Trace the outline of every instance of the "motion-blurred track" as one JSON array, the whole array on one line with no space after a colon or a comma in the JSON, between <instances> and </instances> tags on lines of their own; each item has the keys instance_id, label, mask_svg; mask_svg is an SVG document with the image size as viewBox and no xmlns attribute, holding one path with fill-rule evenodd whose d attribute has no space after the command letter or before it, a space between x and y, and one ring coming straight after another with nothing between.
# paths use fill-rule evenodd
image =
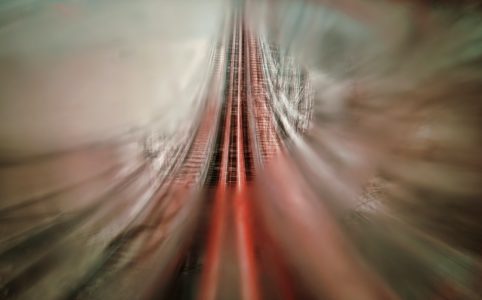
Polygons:
<instances>
[{"instance_id":1,"label":"motion-blurred track","mask_svg":"<svg viewBox=\"0 0 482 300\"><path fill-rule=\"evenodd\" d=\"M478 299L478 280L482 271L476 218L480 189L475 179L480 163L476 147L457 133L476 133L474 117L458 129L465 119L452 117L460 105L438 100L444 92L425 90L408 81L412 94L403 90L394 74L393 87L378 75L404 69L396 65L378 70L356 68L349 42L342 39L347 35L363 45L379 38L378 33L359 27L389 23L383 10L356 0L340 4L258 1L230 1L225 8L225 16L214 41L201 81L174 77L175 88L194 91L187 118L172 130L163 130L168 113L145 125L131 128L125 133L78 147L0 161L0 299L190 299L208 300L315 299L352 300L393 299ZM307 64L291 50L311 44L313 49L302 49L315 58ZM378 55L384 51L367 47L368 63L379 64ZM456 226L472 230L457 243ZM380 44L388 41L392 28L382 28ZM467 81L478 73L470 69L460 77ZM328 51L327 59L317 53L320 43ZM447 211L459 209L462 217ZM313 42L304 41L311 35L317 37ZM193 70L178 68L182 75ZM119 50L118 57L131 55ZM194 81L200 86L185 88ZM447 162L454 168L446 172ZM192 42L202 50L200 41ZM334 26L340 17L342 26ZM339 54L340 61L330 61ZM444 226L433 225L441 220Z\"/></svg>"}]
</instances>

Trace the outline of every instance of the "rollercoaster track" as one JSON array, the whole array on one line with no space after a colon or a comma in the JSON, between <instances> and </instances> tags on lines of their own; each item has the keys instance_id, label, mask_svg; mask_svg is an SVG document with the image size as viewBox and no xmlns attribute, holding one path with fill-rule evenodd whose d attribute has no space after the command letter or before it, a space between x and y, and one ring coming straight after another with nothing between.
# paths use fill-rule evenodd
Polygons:
<instances>
[{"instance_id":1,"label":"rollercoaster track","mask_svg":"<svg viewBox=\"0 0 482 300\"><path fill-rule=\"evenodd\" d=\"M235 248L234 260L239 269L234 278L239 284L235 288L242 299L262 299L259 285L260 274L257 268L259 258L256 255L256 236L253 227L255 225L252 204L256 197L252 190L251 182L262 165L280 152L282 145L275 128L265 91L263 73L261 65L261 54L256 36L249 28L242 11L237 11L232 18L230 46L227 51L228 67L226 78L225 96L215 149L209 172L208 183L214 190L214 198L204 264L201 279L199 299L219 299L230 296L222 288L224 277L234 276L222 268L223 260L229 260L230 255L226 249ZM235 236L231 239L227 236L231 234Z\"/></svg>"},{"instance_id":2,"label":"rollercoaster track","mask_svg":"<svg viewBox=\"0 0 482 300\"><path fill-rule=\"evenodd\" d=\"M253 199L250 190L250 183L254 175L254 168L253 157L257 152L254 140L250 135L252 131L250 125L251 119L248 101L250 100L247 90L249 69L247 63L246 31L242 13L238 12L233 18L232 37L229 52L228 86L226 87L224 117L223 123L219 128L218 144L221 148L213 167L218 173L214 176L218 183L215 187L213 208L206 252L206 261L201 279L201 289L199 299L210 299L223 298L219 295L224 275L221 266L226 243L231 243L235 245L236 260L239 267L239 289L242 299L260 299L258 273L255 254L251 207L250 203ZM226 238L228 231L232 226L235 237L232 241ZM233 216L233 220L228 220L229 216Z\"/></svg>"}]
</instances>

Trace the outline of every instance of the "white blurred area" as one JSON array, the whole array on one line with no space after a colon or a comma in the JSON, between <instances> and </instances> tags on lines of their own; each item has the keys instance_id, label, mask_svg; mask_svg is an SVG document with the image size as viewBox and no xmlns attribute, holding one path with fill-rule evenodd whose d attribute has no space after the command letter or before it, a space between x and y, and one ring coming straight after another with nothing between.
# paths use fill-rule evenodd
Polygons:
<instances>
[{"instance_id":1,"label":"white blurred area","mask_svg":"<svg viewBox=\"0 0 482 300\"><path fill-rule=\"evenodd\" d=\"M8 159L69 149L115 137L136 128L141 128L154 121L161 131L172 132L192 116L193 102L207 75L210 51L219 31L224 5L222 0L197 1L193 0L173 1L166 0L38 1L0 1L0 158Z\"/></svg>"}]
</instances>

